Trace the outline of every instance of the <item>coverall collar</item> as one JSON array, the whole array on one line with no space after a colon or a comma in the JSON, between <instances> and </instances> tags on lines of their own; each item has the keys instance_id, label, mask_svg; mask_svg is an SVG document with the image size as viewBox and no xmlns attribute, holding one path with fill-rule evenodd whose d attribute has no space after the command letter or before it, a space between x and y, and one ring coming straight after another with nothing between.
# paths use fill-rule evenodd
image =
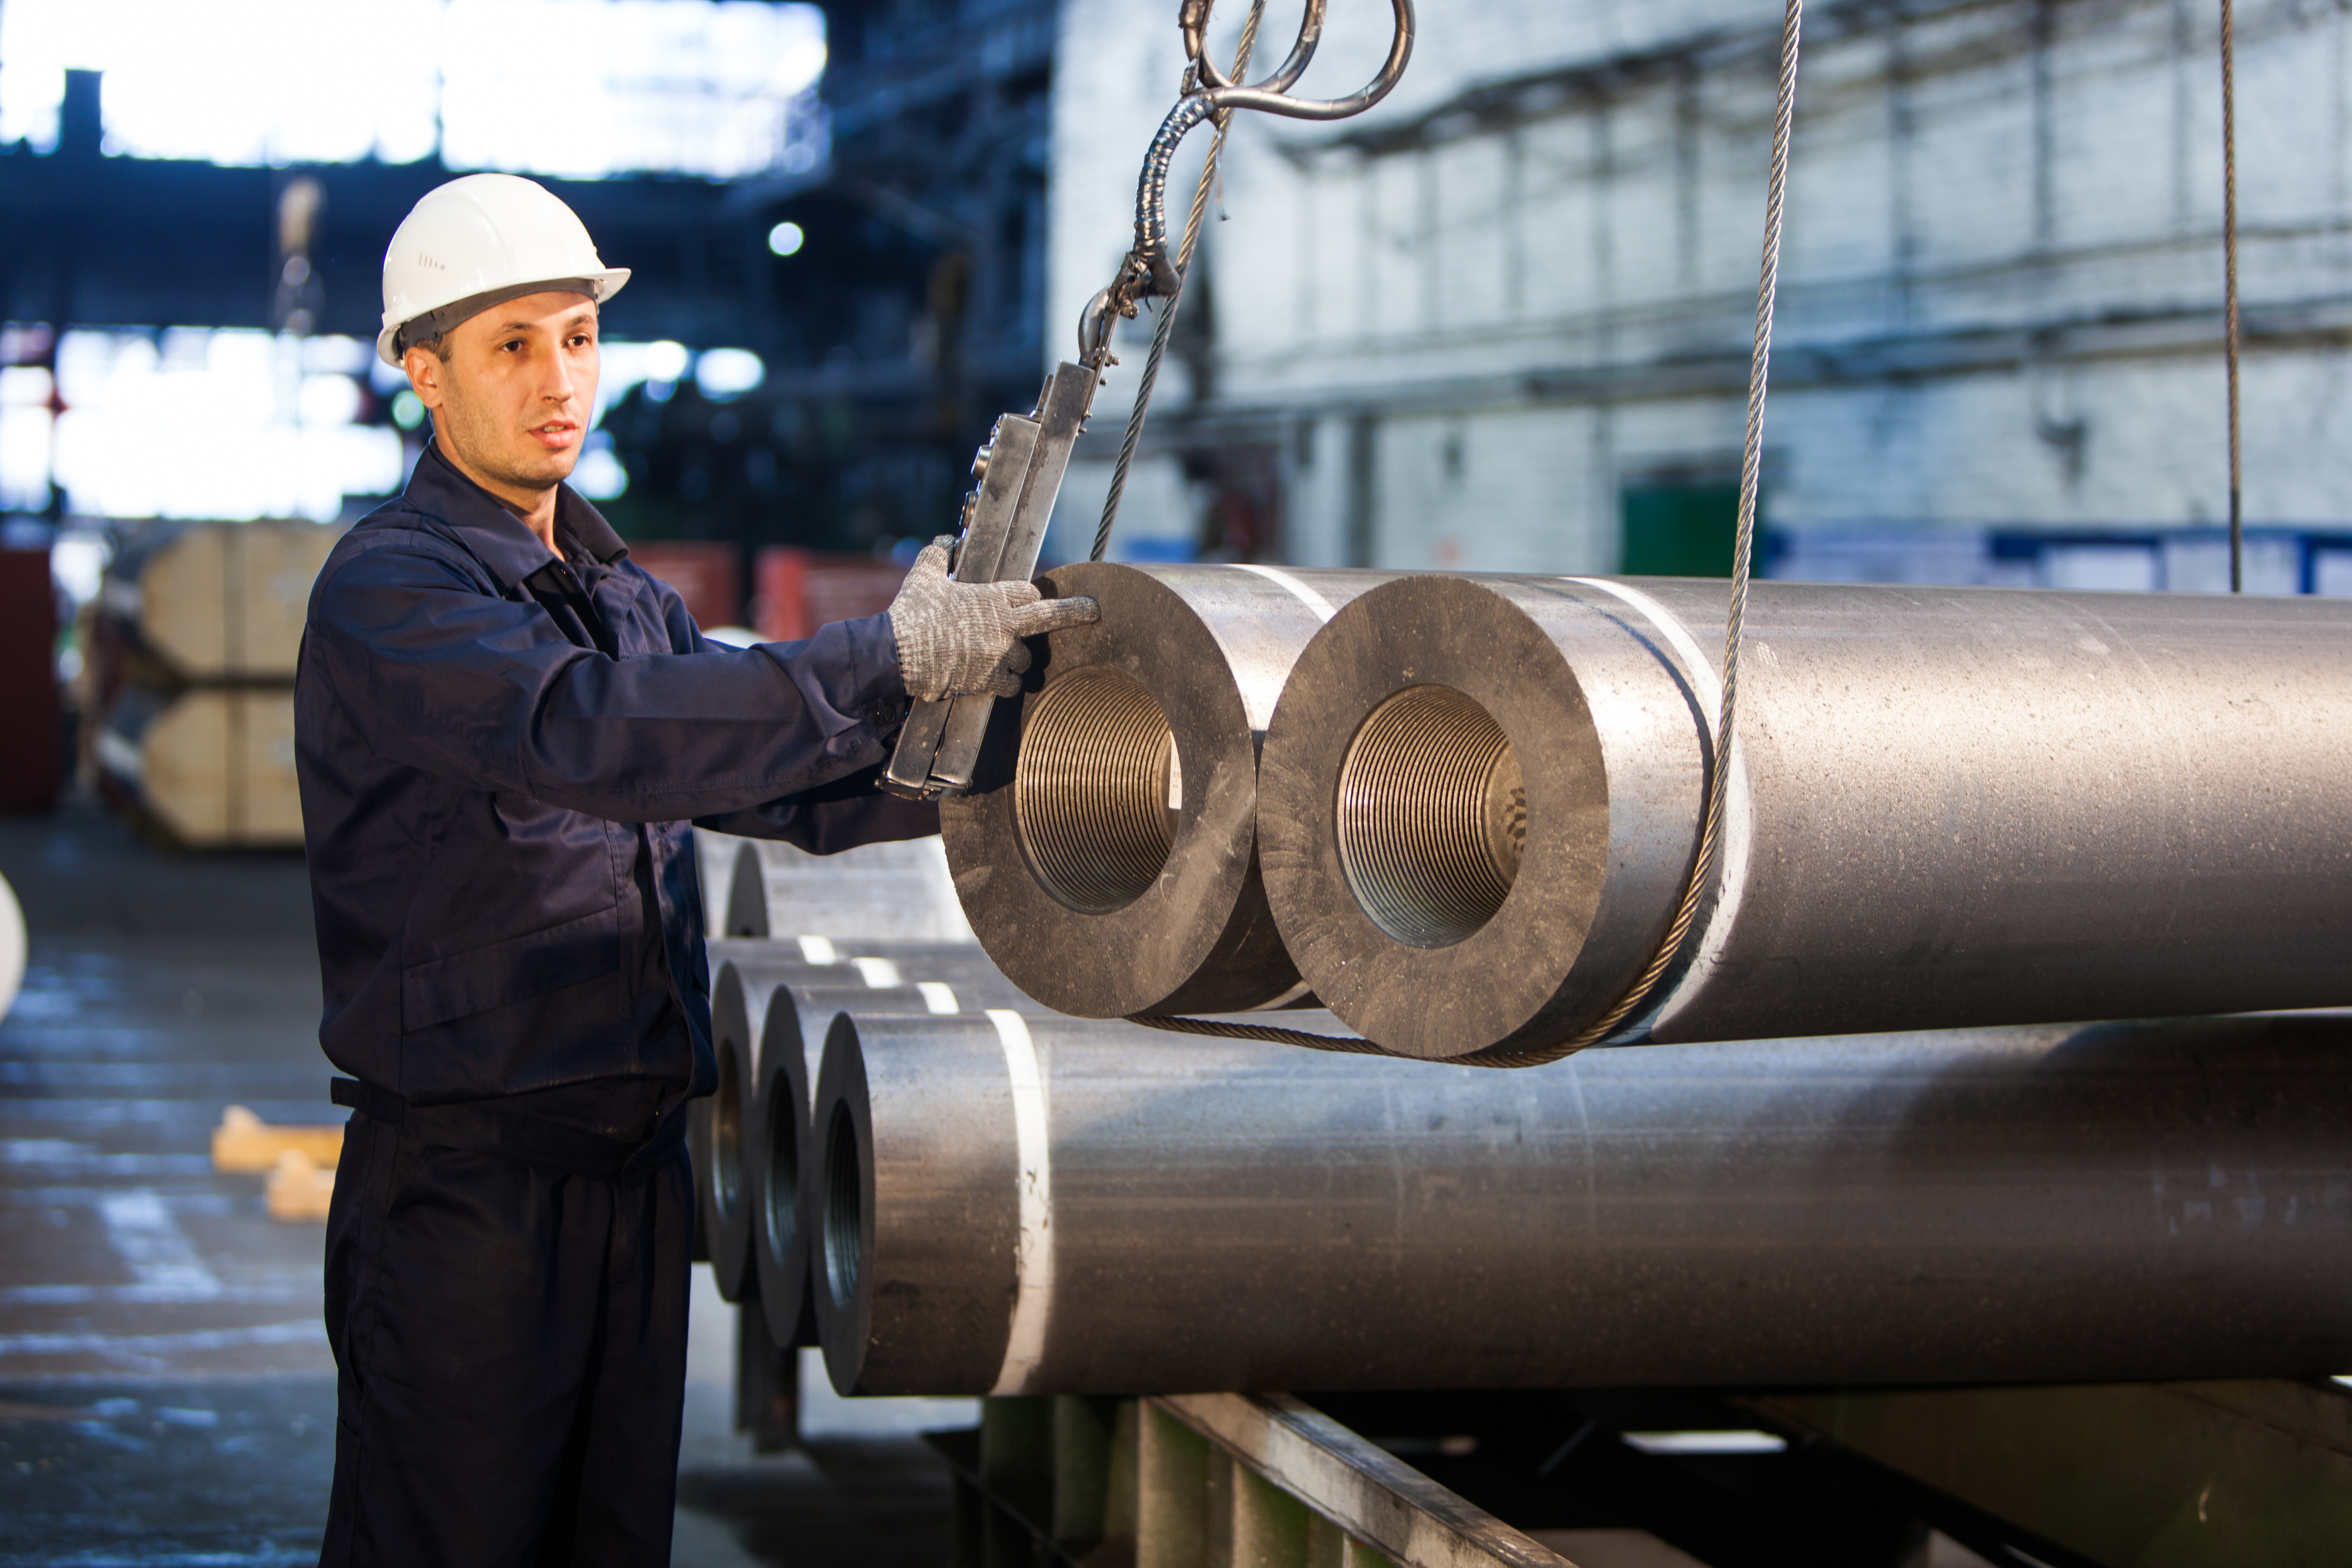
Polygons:
<instances>
[{"instance_id":1,"label":"coverall collar","mask_svg":"<svg viewBox=\"0 0 2352 1568\"><path fill-rule=\"evenodd\" d=\"M511 591L557 561L534 532L488 492L462 473L438 449L437 439L428 439L404 488L404 498L417 510L443 523L499 583L502 591ZM569 535L599 562L608 564L628 553L626 545L596 510L568 485L557 487L556 524L559 537Z\"/></svg>"}]
</instances>

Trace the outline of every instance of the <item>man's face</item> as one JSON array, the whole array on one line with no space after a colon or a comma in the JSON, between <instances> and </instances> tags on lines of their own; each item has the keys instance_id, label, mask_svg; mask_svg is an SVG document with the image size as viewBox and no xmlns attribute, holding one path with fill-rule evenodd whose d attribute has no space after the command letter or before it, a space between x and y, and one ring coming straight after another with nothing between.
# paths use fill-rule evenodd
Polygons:
<instances>
[{"instance_id":1,"label":"man's face","mask_svg":"<svg viewBox=\"0 0 2352 1568\"><path fill-rule=\"evenodd\" d=\"M570 476L578 459L598 381L597 309L592 299L575 292L548 291L518 298L476 315L446 333L449 360L445 363L429 348L411 347L403 360L414 390L436 416L436 429L465 466L494 487L541 493Z\"/></svg>"}]
</instances>

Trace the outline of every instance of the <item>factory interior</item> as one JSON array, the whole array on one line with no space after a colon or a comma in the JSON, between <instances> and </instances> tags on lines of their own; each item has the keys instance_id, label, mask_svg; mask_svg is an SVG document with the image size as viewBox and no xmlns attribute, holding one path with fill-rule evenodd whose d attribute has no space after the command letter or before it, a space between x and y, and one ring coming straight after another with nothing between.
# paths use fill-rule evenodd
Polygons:
<instances>
[{"instance_id":1,"label":"factory interior","mask_svg":"<svg viewBox=\"0 0 2352 1568\"><path fill-rule=\"evenodd\" d=\"M2352 6L2276 0L0 0L0 1568L240 1568L361 1561L879 1568L2323 1568L2352 1553ZM548 1417L503 1394L556 1352L437 1311L520 1258L415 1247L476 1165L647 1216L645 1247L542 1305L550 1346L593 1316L595 1362ZM458 384L492 308L587 297L541 481L477 468ZM499 1402L552 1493L410 1466ZM656 1331L643 1417L618 1302L683 1257L685 1318ZM461 287L415 237L447 188L486 204L483 273ZM919 616L999 605L978 679L932 679ZM662 1087L625 1140L569 1115L614 1084ZM407 1386L404 1356L479 1373L461 1418ZM394 616L379 580L426 533L445 555ZM509 209L586 233L557 263L498 226ZM483 515L548 567L504 575ZM640 643L613 594L671 607Z\"/></svg>"}]
</instances>

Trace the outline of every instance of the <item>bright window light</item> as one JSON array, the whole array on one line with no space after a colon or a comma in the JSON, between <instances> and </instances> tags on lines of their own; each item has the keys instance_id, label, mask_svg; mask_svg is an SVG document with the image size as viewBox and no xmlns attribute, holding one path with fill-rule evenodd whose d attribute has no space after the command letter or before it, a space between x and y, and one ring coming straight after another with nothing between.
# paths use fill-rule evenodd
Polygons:
<instances>
[{"instance_id":1,"label":"bright window light","mask_svg":"<svg viewBox=\"0 0 2352 1568\"><path fill-rule=\"evenodd\" d=\"M52 426L51 412L46 407L12 405L0 400L0 510L39 511L49 504Z\"/></svg>"},{"instance_id":2,"label":"bright window light","mask_svg":"<svg viewBox=\"0 0 2352 1568\"><path fill-rule=\"evenodd\" d=\"M790 257L800 251L805 241L804 230L795 223L787 221L779 223L771 229L768 237L769 246L772 253L780 257Z\"/></svg>"},{"instance_id":3,"label":"bright window light","mask_svg":"<svg viewBox=\"0 0 2352 1568\"><path fill-rule=\"evenodd\" d=\"M599 383L590 421L592 426L599 425L610 408L635 386L646 384L649 396L656 402L666 401L695 360L685 345L667 340L643 343L605 338L599 343Z\"/></svg>"},{"instance_id":4,"label":"bright window light","mask_svg":"<svg viewBox=\"0 0 2352 1568\"><path fill-rule=\"evenodd\" d=\"M682 344L670 341L658 341L644 346L644 372L648 379L675 382L684 375L690 362L688 351Z\"/></svg>"},{"instance_id":5,"label":"bright window light","mask_svg":"<svg viewBox=\"0 0 2352 1568\"><path fill-rule=\"evenodd\" d=\"M764 378L764 364L756 353L740 348L715 348L703 353L696 358L696 381L704 394L715 400L723 401L740 396L757 388Z\"/></svg>"},{"instance_id":6,"label":"bright window light","mask_svg":"<svg viewBox=\"0 0 2352 1568\"><path fill-rule=\"evenodd\" d=\"M54 421L54 478L72 511L92 516L243 519L268 517L337 518L348 497L389 494L403 484L404 452L397 431L351 423L362 403L358 384L346 374L304 372L306 359L349 363L356 342L334 343L252 331L182 329L157 333L73 330L58 343L58 390L68 409Z\"/></svg>"},{"instance_id":7,"label":"bright window light","mask_svg":"<svg viewBox=\"0 0 2352 1568\"><path fill-rule=\"evenodd\" d=\"M601 432L593 435L569 482L590 500L609 500L625 493L628 486L628 478L625 468L610 447L609 438Z\"/></svg>"},{"instance_id":8,"label":"bright window light","mask_svg":"<svg viewBox=\"0 0 2352 1568\"><path fill-rule=\"evenodd\" d=\"M627 172L673 172L722 178L815 168L829 152L824 109L814 92L826 61L823 12L814 5L745 0L7 0L0 7L0 143L26 141L38 153L55 148L67 69L100 70L104 150L112 154L248 164L422 160L437 150L449 166L592 177ZM550 116L551 87L563 112Z\"/></svg>"},{"instance_id":9,"label":"bright window light","mask_svg":"<svg viewBox=\"0 0 2352 1568\"><path fill-rule=\"evenodd\" d=\"M303 375L299 384L297 402L299 422L308 426L352 425L361 409L361 388L352 377L341 374Z\"/></svg>"}]
</instances>

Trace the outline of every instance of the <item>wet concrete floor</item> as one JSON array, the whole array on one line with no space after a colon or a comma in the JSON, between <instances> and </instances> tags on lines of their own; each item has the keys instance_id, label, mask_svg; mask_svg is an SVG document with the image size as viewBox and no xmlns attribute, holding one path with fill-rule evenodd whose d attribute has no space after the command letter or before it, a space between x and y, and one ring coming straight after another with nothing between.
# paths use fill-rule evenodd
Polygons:
<instances>
[{"instance_id":1,"label":"wet concrete floor","mask_svg":"<svg viewBox=\"0 0 2352 1568\"><path fill-rule=\"evenodd\" d=\"M190 855L148 847L114 819L83 805L44 817L0 818L0 867L24 907L31 946L23 991L0 1025L0 1568L48 1564L277 1564L315 1560L332 1459L333 1370L320 1319L321 1226L271 1222L259 1177L215 1173L208 1142L226 1105L244 1104L272 1122L339 1121L315 1035L320 993L306 877L298 855ZM676 1561L686 1565L944 1563L949 1506L946 1472L906 1436L841 1436L788 1455L758 1457L729 1429L731 1327L704 1279L698 1285Z\"/></svg>"}]
</instances>

